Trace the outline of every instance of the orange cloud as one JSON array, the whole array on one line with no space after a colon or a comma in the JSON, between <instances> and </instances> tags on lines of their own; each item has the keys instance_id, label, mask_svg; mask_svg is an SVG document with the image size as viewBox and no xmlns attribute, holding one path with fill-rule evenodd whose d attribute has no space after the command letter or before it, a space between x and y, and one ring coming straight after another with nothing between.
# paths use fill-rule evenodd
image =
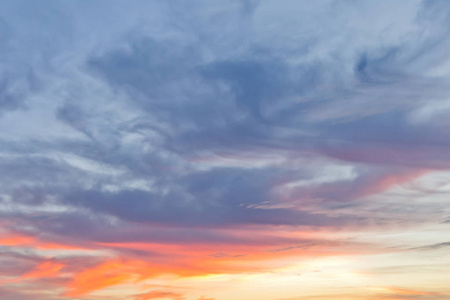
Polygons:
<instances>
[{"instance_id":1,"label":"orange cloud","mask_svg":"<svg viewBox=\"0 0 450 300\"><path fill-rule=\"evenodd\" d=\"M206 275L214 273L229 272L233 270L236 266L232 265L231 266L221 265L218 259L216 264L214 258L206 256L205 260L199 259L192 259L185 261L181 258L174 258L171 263L167 262L160 263L154 262L150 263L142 260L124 259L115 259L104 262L75 274L72 281L66 286L67 290L64 296L73 297L77 297L110 287L121 284L132 282L136 283L143 280L161 275L172 274L183 277ZM139 295L140 299L147 299L154 294L148 294ZM246 268L243 266L240 272Z\"/></svg>"},{"instance_id":2,"label":"orange cloud","mask_svg":"<svg viewBox=\"0 0 450 300\"><path fill-rule=\"evenodd\" d=\"M373 183L365 188L362 192L362 196L366 196L383 192L391 188L411 181L424 175L431 170L426 170L420 169L422 170L415 170L400 174L389 174L377 180Z\"/></svg>"},{"instance_id":3,"label":"orange cloud","mask_svg":"<svg viewBox=\"0 0 450 300\"><path fill-rule=\"evenodd\" d=\"M439 295L439 293L431 292L420 291L407 289L399 288L389 287L385 289L392 293L400 295L416 295L418 296L423 295Z\"/></svg>"},{"instance_id":4,"label":"orange cloud","mask_svg":"<svg viewBox=\"0 0 450 300\"><path fill-rule=\"evenodd\" d=\"M0 237L0 246L10 246L28 247L43 250L86 250L86 248L79 247L66 244L57 243L44 241L31 236L13 233L7 233Z\"/></svg>"},{"instance_id":5,"label":"orange cloud","mask_svg":"<svg viewBox=\"0 0 450 300\"><path fill-rule=\"evenodd\" d=\"M1 237L0 238L0 245L3 246L10 246L27 245L32 243L36 240L32 237L15 234L8 234L8 235Z\"/></svg>"},{"instance_id":6,"label":"orange cloud","mask_svg":"<svg viewBox=\"0 0 450 300\"><path fill-rule=\"evenodd\" d=\"M52 277L58 274L60 270L64 267L64 265L60 263L51 261L44 261L35 267L31 270L27 272L22 275L22 279L38 278L51 277Z\"/></svg>"},{"instance_id":7,"label":"orange cloud","mask_svg":"<svg viewBox=\"0 0 450 300\"><path fill-rule=\"evenodd\" d=\"M64 296L75 297L80 296L91 292L105 288L123 283L133 278L133 274L128 271L126 264L119 260L112 260L88 269L74 275L73 280L67 287L68 291Z\"/></svg>"},{"instance_id":8,"label":"orange cloud","mask_svg":"<svg viewBox=\"0 0 450 300\"><path fill-rule=\"evenodd\" d=\"M153 274L144 274L139 270L132 271L140 273L142 277L169 274L174 274L180 276L192 276L225 273L230 274L259 271L275 268L282 267L289 262L288 257L318 257L332 255L368 252L363 245L352 244L351 246L323 239L319 239L294 243L295 239L286 238L277 243L269 244L254 243L225 245L221 244L193 244L185 245L181 244L133 243L98 243L97 245L110 249L115 249L120 252L131 250L137 250L151 253L151 256L145 258L146 262L152 265L144 273L151 271Z\"/></svg>"},{"instance_id":9,"label":"orange cloud","mask_svg":"<svg viewBox=\"0 0 450 300\"><path fill-rule=\"evenodd\" d=\"M142 300L161 299L166 299L179 300L183 300L186 298L181 294L173 292L161 291L152 291L147 293L136 296L135 300Z\"/></svg>"}]
</instances>

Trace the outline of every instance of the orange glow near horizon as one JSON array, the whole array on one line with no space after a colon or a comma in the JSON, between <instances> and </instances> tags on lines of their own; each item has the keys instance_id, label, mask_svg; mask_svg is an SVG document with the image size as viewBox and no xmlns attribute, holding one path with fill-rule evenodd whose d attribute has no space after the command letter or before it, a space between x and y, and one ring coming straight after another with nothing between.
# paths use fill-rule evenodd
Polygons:
<instances>
[{"instance_id":1,"label":"orange glow near horizon","mask_svg":"<svg viewBox=\"0 0 450 300\"><path fill-rule=\"evenodd\" d=\"M63 290L61 297L83 299L92 295L110 295L119 285L123 291L134 291L135 299L151 299L158 296L175 299L200 299L201 295L181 290L146 291L146 286L154 282L167 286L196 286L200 291L205 292L216 300L225 300L223 294L217 291L217 286L231 285L237 292L245 287L247 296L270 300L276 296L270 293L260 294L257 289L250 288L253 284L286 285L282 295L287 299L298 294L296 284L302 286L303 294L315 297L314 291L321 286L327 287L331 291L350 284L359 293L374 293L373 299L396 299L401 296L439 296L445 294L445 289L434 290L426 287L422 290L412 288L399 279L397 287L369 288L366 285L377 277L388 278L390 273L375 275L369 270L376 267L376 256L383 256L401 257L401 251L378 248L354 238L350 243L350 232L318 231L316 236L312 230L286 230L268 227L265 231L247 228L221 230L236 237L255 232L250 242L208 244L197 242L192 244L166 243L120 242L113 243L99 242L93 243L86 248L81 248L43 241L29 236L14 234L4 234L0 240L5 247L22 247L39 251L56 251L61 255L70 251L89 250L95 259L91 262L80 257L72 262L70 257L59 260L45 260L24 272L20 278L4 281L9 284L48 279L65 278L59 285ZM242 300L247 298L233 293L235 299ZM336 294L328 298L346 299ZM295 237L308 237L308 239L295 241ZM106 257L100 258L101 253L105 253ZM417 254L413 252L404 258ZM329 299L322 295L320 299Z\"/></svg>"},{"instance_id":2,"label":"orange glow near horizon","mask_svg":"<svg viewBox=\"0 0 450 300\"><path fill-rule=\"evenodd\" d=\"M74 275L73 280L67 287L68 291L64 296L71 297L78 297L97 290L102 289L122 283L133 278L133 274L129 272L129 268L120 261L118 260L112 260L114 261L109 261L83 271Z\"/></svg>"},{"instance_id":3,"label":"orange glow near horizon","mask_svg":"<svg viewBox=\"0 0 450 300\"><path fill-rule=\"evenodd\" d=\"M206 299L225 300L230 296L237 300L256 299L266 300L281 299L372 299L376 300L420 296L444 297L449 292L439 279L445 272L433 275L439 284L435 286L417 284L422 288L414 288L415 282L397 276L397 271L383 271L392 261L407 266L415 263L421 251L407 251L380 247L367 241L371 233L362 234L362 240L348 229L339 231L321 229L316 231L312 228L287 228L274 226L250 227L216 229L218 233L223 234L233 242L206 243L197 241L184 243L168 242L93 242L82 247L50 242L22 234L2 233L0 243L3 247L58 254L61 259L47 259L25 270L20 276L3 280L3 284L25 285L34 282L48 282L59 287L59 298L86 299L111 296L120 291L127 295L134 295L131 299L157 299L161 298L191 300ZM282 287L279 292L261 292L255 287L261 285ZM349 285L355 293L351 296L340 291ZM316 293L321 288L327 289L329 296ZM383 287L385 281L392 282L392 287ZM373 236L388 236L386 232L379 232ZM379 257L387 266L378 266ZM303 298L296 298L299 294L299 287ZM450 261L442 261L450 265Z\"/></svg>"}]
</instances>

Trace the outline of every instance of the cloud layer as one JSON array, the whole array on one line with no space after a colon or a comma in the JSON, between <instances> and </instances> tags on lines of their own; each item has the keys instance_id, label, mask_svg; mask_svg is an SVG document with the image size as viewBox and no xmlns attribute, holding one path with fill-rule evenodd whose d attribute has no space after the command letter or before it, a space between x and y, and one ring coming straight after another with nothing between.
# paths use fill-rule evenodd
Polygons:
<instances>
[{"instance_id":1,"label":"cloud layer","mask_svg":"<svg viewBox=\"0 0 450 300\"><path fill-rule=\"evenodd\" d=\"M450 214L446 200L449 177L449 96L450 4L446 1L236 1L134 1L52 2L3 1L0 5L0 254L0 299L58 299L69 296L78 299L239 299L231 292L208 283L193 290L176 284L175 277L202 282L208 276L238 276L262 282L264 276L279 272L280 279L292 276L299 260L314 262L331 257L368 257L359 273L374 277L363 284L373 290L356 290L353 296L337 291L329 277L320 277L332 285L322 295L320 290L297 293L288 289L279 295L259 294L244 286L234 286L245 297L271 300L328 297L391 299L445 299L450 291L442 285L416 287L413 280L381 288L377 278L385 273L371 265L372 255L385 255L386 265L403 267L394 262L399 252L421 257L426 251L442 251L448 243L444 234ZM422 257L418 271L433 263ZM316 266L303 272L315 276ZM445 272L438 268L429 278ZM362 282L344 283L358 288Z\"/></svg>"}]
</instances>

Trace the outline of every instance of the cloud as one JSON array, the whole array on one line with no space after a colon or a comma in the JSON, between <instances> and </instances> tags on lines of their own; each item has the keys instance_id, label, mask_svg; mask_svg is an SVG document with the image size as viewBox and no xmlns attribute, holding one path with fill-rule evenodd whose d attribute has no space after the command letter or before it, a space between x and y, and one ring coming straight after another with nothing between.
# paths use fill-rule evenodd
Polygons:
<instances>
[{"instance_id":1,"label":"cloud","mask_svg":"<svg viewBox=\"0 0 450 300\"><path fill-rule=\"evenodd\" d=\"M135 300L141 300L160 299L165 299L182 300L186 298L181 294L175 292L157 291L152 291L147 293L136 296Z\"/></svg>"},{"instance_id":2,"label":"cloud","mask_svg":"<svg viewBox=\"0 0 450 300\"><path fill-rule=\"evenodd\" d=\"M450 242L441 242L443 243L439 243L428 245L423 246L414 248L414 249L419 250L437 250L443 248L449 247L450 246Z\"/></svg>"},{"instance_id":3,"label":"cloud","mask_svg":"<svg viewBox=\"0 0 450 300\"><path fill-rule=\"evenodd\" d=\"M127 272L127 267L119 261L109 261L91 268L86 269L75 275L72 282L67 287L68 291L64 296L72 297L76 297L84 295L93 291L116 285L120 284L134 277L132 273Z\"/></svg>"},{"instance_id":4,"label":"cloud","mask_svg":"<svg viewBox=\"0 0 450 300\"><path fill-rule=\"evenodd\" d=\"M50 261L46 261L41 263L31 270L23 274L22 279L38 278L49 277L55 277L58 273L64 266L65 265L55 262Z\"/></svg>"},{"instance_id":5,"label":"cloud","mask_svg":"<svg viewBox=\"0 0 450 300\"><path fill-rule=\"evenodd\" d=\"M194 1L190 3L149 1L77 3L6 1L0 4L0 138L0 260L4 266L9 258L17 268L7 267L2 273L8 281L23 274L26 279L17 284L24 290L39 279L53 290L66 288L65 295L82 298L92 292L167 273L183 276L265 271L285 265L290 258L380 250L383 246L359 242L362 232L431 224L449 217L438 197L432 199L436 191L414 188L421 180L441 180L434 175L449 168L449 37L450 7L446 1L343 1L284 1ZM138 299L182 299L188 295L162 290L137 295ZM414 250L445 248L447 243L432 243ZM139 265L159 267L147 274ZM19 288L6 286L4 294Z\"/></svg>"}]
</instances>

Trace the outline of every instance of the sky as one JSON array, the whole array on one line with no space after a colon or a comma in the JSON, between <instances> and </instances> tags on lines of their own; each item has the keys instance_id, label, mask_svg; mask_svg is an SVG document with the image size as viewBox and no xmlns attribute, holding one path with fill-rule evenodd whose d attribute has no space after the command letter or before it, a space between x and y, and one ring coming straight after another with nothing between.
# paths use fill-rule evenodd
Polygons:
<instances>
[{"instance_id":1,"label":"sky","mask_svg":"<svg viewBox=\"0 0 450 300\"><path fill-rule=\"evenodd\" d=\"M136 0L52 1L5 0L0 2L0 299L11 300L330 300L435 300L450 299L450 45L450 1L388 0L244 0L140 1Z\"/></svg>"}]
</instances>

